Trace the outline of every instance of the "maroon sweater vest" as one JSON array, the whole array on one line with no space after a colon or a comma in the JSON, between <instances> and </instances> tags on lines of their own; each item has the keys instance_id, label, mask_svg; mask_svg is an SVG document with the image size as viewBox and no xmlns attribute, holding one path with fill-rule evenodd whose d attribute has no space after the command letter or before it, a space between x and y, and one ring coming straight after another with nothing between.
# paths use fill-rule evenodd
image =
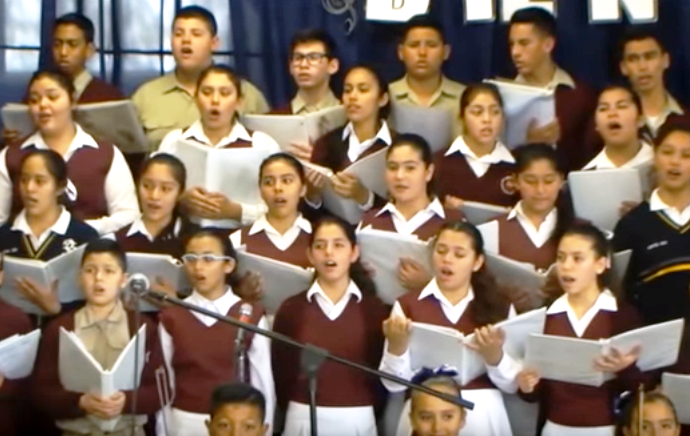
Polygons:
<instances>
[{"instance_id":1,"label":"maroon sweater vest","mask_svg":"<svg viewBox=\"0 0 690 436\"><path fill-rule=\"evenodd\" d=\"M349 137L343 140L342 136L345 125L328 133L319 138L314 145L311 161L316 164L330 168L333 172L338 172L343 170L353 163L348 157ZM386 143L377 139L375 143L365 150L356 160L360 160L386 147ZM391 136L394 140L398 133L391 130Z\"/></svg>"},{"instance_id":2,"label":"maroon sweater vest","mask_svg":"<svg viewBox=\"0 0 690 436\"><path fill-rule=\"evenodd\" d=\"M95 103L102 102L120 100L125 98L119 90L114 86L96 77L94 77L85 88L78 101L79 104Z\"/></svg>"},{"instance_id":3,"label":"maroon sweater vest","mask_svg":"<svg viewBox=\"0 0 690 436\"><path fill-rule=\"evenodd\" d=\"M114 148L111 144L98 142L98 148L93 148L89 146L79 148L66 163L69 180L73 183L77 190L77 200L71 204L70 210L76 218L83 221L91 219L96 219L108 215L108 206L105 191L105 181L111 166L114 154ZM9 175L13 185L13 194L11 210L12 217L22 210L18 181L22 159L30 151L36 148L32 145L21 149L18 143L7 148L6 163Z\"/></svg>"},{"instance_id":4,"label":"maroon sweater vest","mask_svg":"<svg viewBox=\"0 0 690 436\"><path fill-rule=\"evenodd\" d=\"M213 389L220 384L234 381L236 377L234 364L235 356L234 342L238 328L220 321L208 327L199 320L187 309L176 307L166 307L160 311L160 321L172 338L174 351L172 358L172 364L175 380L175 396L173 407L189 412L207 414L210 409L210 399ZM263 307L254 303L251 323L257 325L264 313ZM239 319L239 313L242 302L238 302L230 308L227 316ZM253 335L246 334L246 350L250 347Z\"/></svg>"},{"instance_id":5,"label":"maroon sweater vest","mask_svg":"<svg viewBox=\"0 0 690 436\"><path fill-rule=\"evenodd\" d=\"M441 304L433 295L420 300L418 299L420 292L409 292L397 300L406 316L414 322L421 322L446 327L453 328L466 335L473 333L476 328L480 327L473 321L474 301L470 302L465 311L460 318L457 323L453 324L448 320L443 311ZM486 373L478 378L469 382L463 389L496 389ZM506 303L503 319L508 317L510 306Z\"/></svg>"},{"instance_id":6,"label":"maroon sweater vest","mask_svg":"<svg viewBox=\"0 0 690 436\"><path fill-rule=\"evenodd\" d=\"M387 317L388 311L378 297L365 295L359 303L353 296L344 311L336 320L331 321L323 312L315 300L308 302L305 291L286 300L277 312L274 324L274 330L302 343L308 343L324 348L334 355L373 368L378 366L381 358L384 342L382 323ZM378 380L352 368L327 360L319 372L318 379L317 405L339 407L372 406L378 401L377 392L382 390ZM298 349L273 341L272 346L272 361L279 405L284 408L290 400L308 405L307 380L301 376L299 368L300 354Z\"/></svg>"},{"instance_id":7,"label":"maroon sweater vest","mask_svg":"<svg viewBox=\"0 0 690 436\"><path fill-rule=\"evenodd\" d=\"M558 241L552 237L540 247L536 247L516 218L508 220L506 214L497 219L499 232L499 253L504 256L514 260L533 264L538 269L547 270L556 260L557 247Z\"/></svg>"},{"instance_id":8,"label":"maroon sweater vest","mask_svg":"<svg viewBox=\"0 0 690 436\"><path fill-rule=\"evenodd\" d=\"M303 268L307 268L311 266L306 254L307 249L310 243L310 234L301 229L297 238L290 247L283 251L278 248L273 244L264 231L249 235L250 225L241 229L241 243L246 246L247 252L265 257L299 266Z\"/></svg>"},{"instance_id":9,"label":"maroon sweater vest","mask_svg":"<svg viewBox=\"0 0 690 436\"><path fill-rule=\"evenodd\" d=\"M20 435L19 430L17 416L18 412L27 401L28 379L18 380L13 380L5 379L0 390L0 427L3 435L11 436ZM28 316L20 310L0 300L0 336L0 340L6 339L16 334L24 334L31 331L31 322Z\"/></svg>"},{"instance_id":10,"label":"maroon sweater vest","mask_svg":"<svg viewBox=\"0 0 690 436\"><path fill-rule=\"evenodd\" d=\"M443 208L446 218L442 218L437 215L433 215L430 219L416 229L413 234L423 241L427 241L436 236L436 235L443 224L448 221L457 221L464 220L464 216L460 210ZM396 231L391 212L386 211L377 216L381 209L379 208L373 208L365 213L362 219L362 228L370 226L374 229L379 230L394 232Z\"/></svg>"},{"instance_id":11,"label":"maroon sweater vest","mask_svg":"<svg viewBox=\"0 0 690 436\"><path fill-rule=\"evenodd\" d=\"M473 201L503 206L513 206L517 200L513 177L514 169L514 164L503 162L491 165L488 170L482 177L478 178L469 165L464 155L460 151L445 157L445 150L435 154L436 181L439 197L443 200L447 194L464 200Z\"/></svg>"},{"instance_id":12,"label":"maroon sweater vest","mask_svg":"<svg viewBox=\"0 0 690 436\"><path fill-rule=\"evenodd\" d=\"M556 111L561 133L557 148L558 153L569 170L576 170L581 168L598 153L603 145L599 145L587 139L596 135L593 120L593 115L597 102L597 97L594 91L583 83L577 82L575 90L563 84L558 86L555 93Z\"/></svg>"}]
</instances>

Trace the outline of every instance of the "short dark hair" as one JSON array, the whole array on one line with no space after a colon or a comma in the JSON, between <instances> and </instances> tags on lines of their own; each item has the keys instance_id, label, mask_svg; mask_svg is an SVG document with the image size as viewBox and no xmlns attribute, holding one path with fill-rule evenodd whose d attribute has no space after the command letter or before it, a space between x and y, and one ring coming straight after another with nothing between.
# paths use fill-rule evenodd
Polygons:
<instances>
[{"instance_id":1,"label":"short dark hair","mask_svg":"<svg viewBox=\"0 0 690 436\"><path fill-rule=\"evenodd\" d=\"M290 55L292 55L296 47L301 44L318 42L324 44L325 53L329 59L337 58L337 47L335 41L332 36L322 29L315 28L301 30L294 34L291 40L289 50Z\"/></svg>"},{"instance_id":2,"label":"short dark hair","mask_svg":"<svg viewBox=\"0 0 690 436\"><path fill-rule=\"evenodd\" d=\"M90 241L86 246L81 261L82 266L88 257L93 254L110 254L116 259L123 271L127 272L127 264L126 255L119 243L115 240L107 238L101 238Z\"/></svg>"},{"instance_id":3,"label":"short dark hair","mask_svg":"<svg viewBox=\"0 0 690 436\"><path fill-rule=\"evenodd\" d=\"M640 41L647 39L651 39L655 41L660 48L662 53L666 53L667 51L658 34L654 28L648 25L637 25L626 28L619 42L619 51L620 59L622 60L624 56L626 46L631 42Z\"/></svg>"},{"instance_id":4,"label":"short dark hair","mask_svg":"<svg viewBox=\"0 0 690 436\"><path fill-rule=\"evenodd\" d=\"M263 160L260 166L259 173L259 182L261 185L261 179L263 176L264 170L270 165L275 162L281 161L287 164L294 169L303 185L306 181L306 178L304 166L299 160L292 155L284 152L279 152L271 155Z\"/></svg>"},{"instance_id":5,"label":"short dark hair","mask_svg":"<svg viewBox=\"0 0 690 436\"><path fill-rule=\"evenodd\" d=\"M181 8L176 13L173 22L173 28L175 22L179 19L188 19L195 18L204 21L212 35L212 36L216 36L218 31L217 22L213 14L207 9L200 6L194 5Z\"/></svg>"},{"instance_id":6,"label":"short dark hair","mask_svg":"<svg viewBox=\"0 0 690 436\"><path fill-rule=\"evenodd\" d=\"M74 12L65 14L56 19L53 29L53 34L60 25L73 25L77 27L82 31L84 38L87 43L93 43L94 40L95 30L93 22L86 16L83 14Z\"/></svg>"},{"instance_id":7,"label":"short dark hair","mask_svg":"<svg viewBox=\"0 0 690 436\"><path fill-rule=\"evenodd\" d=\"M382 97L389 92L389 83L375 66L370 64L363 63L352 66L345 72L343 81L344 83L350 73L355 70L360 69L367 71L375 80L379 89L379 97ZM388 119L391 111L391 99L389 98L388 102L382 107L380 107L378 113L379 119Z\"/></svg>"},{"instance_id":8,"label":"short dark hair","mask_svg":"<svg viewBox=\"0 0 690 436\"><path fill-rule=\"evenodd\" d=\"M510 26L517 24L531 24L539 31L551 37L556 38L557 34L557 26L555 17L551 13L544 9L539 7L530 7L517 10L512 16L510 20Z\"/></svg>"},{"instance_id":9,"label":"short dark hair","mask_svg":"<svg viewBox=\"0 0 690 436\"><path fill-rule=\"evenodd\" d=\"M402 30L400 41L402 43L405 41L408 35L413 29L424 28L432 29L438 33L443 43L446 44L446 39L444 31L440 21L439 21L430 15L426 14L421 14L419 15L415 15L406 22Z\"/></svg>"},{"instance_id":10,"label":"short dark hair","mask_svg":"<svg viewBox=\"0 0 690 436\"><path fill-rule=\"evenodd\" d=\"M258 408L261 414L261 421L265 420L266 410L266 402L264 396L259 390L248 384L240 383L231 383L218 386L213 390L211 397L210 415L212 420L219 409L228 404L244 404Z\"/></svg>"},{"instance_id":11,"label":"short dark hair","mask_svg":"<svg viewBox=\"0 0 690 436\"><path fill-rule=\"evenodd\" d=\"M609 91L616 90L622 90L629 94L632 101L634 105L637 109L639 114L643 114L643 110L641 100L639 96L632 88L628 83L624 82L614 82L602 88L598 95L597 100L599 100L604 93Z\"/></svg>"},{"instance_id":12,"label":"short dark hair","mask_svg":"<svg viewBox=\"0 0 690 436\"><path fill-rule=\"evenodd\" d=\"M55 68L49 68L36 71L31 77L27 86L26 94L30 95L31 86L37 81L43 78L49 78L53 80L63 89L68 93L70 101L73 101L75 96L75 88L73 80L64 72Z\"/></svg>"},{"instance_id":13,"label":"short dark hair","mask_svg":"<svg viewBox=\"0 0 690 436\"><path fill-rule=\"evenodd\" d=\"M173 177L179 186L180 193L184 192L186 188L186 181L187 175L186 168L181 160L177 157L171 154L165 153L156 153L147 158L142 164L139 176L140 180L152 165L156 164L165 165L168 167Z\"/></svg>"},{"instance_id":14,"label":"short dark hair","mask_svg":"<svg viewBox=\"0 0 690 436\"><path fill-rule=\"evenodd\" d=\"M670 120L665 123L658 131L655 140L655 145L656 147L660 146L667 137L671 134L675 132L681 132L690 135L690 121L682 120Z\"/></svg>"}]
</instances>

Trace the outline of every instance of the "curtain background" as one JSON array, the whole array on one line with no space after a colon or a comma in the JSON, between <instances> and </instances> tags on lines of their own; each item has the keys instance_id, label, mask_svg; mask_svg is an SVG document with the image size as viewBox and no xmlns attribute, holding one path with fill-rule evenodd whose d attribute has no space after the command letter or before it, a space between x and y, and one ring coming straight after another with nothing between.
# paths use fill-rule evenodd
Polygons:
<instances>
[{"instance_id":1,"label":"curtain background","mask_svg":"<svg viewBox=\"0 0 690 436\"><path fill-rule=\"evenodd\" d=\"M128 95L143 81L172 69L174 64L170 51L170 30L175 9L191 4L208 7L216 15L222 45L216 60L229 63L260 87L273 105L285 102L294 91L287 69L287 51L291 35L300 28L322 27L327 29L337 41L343 69L359 61L377 65L389 81L398 77L404 72L395 55L400 25L368 22L364 20L364 0L8 0L3 0L0 5L0 103L21 99L30 74L39 66L49 65L51 30L56 16L69 11L81 11L90 17L96 25L96 43L100 51L88 64L92 72L115 83ZM469 83L493 76L511 77L515 74L510 64L507 42L507 25L499 23L465 24L462 0L432 0L430 12L442 22L453 51L445 67L450 78ZM576 77L595 86L600 86L617 77L617 42L625 23L589 25L588 20L588 2L584 0L558 0L559 39L556 54L559 64ZM656 26L672 56L672 66L667 75L668 87L681 102L690 105L690 24L690 0L659 0L660 19ZM337 90L341 79L336 77L334 84Z\"/></svg>"}]
</instances>

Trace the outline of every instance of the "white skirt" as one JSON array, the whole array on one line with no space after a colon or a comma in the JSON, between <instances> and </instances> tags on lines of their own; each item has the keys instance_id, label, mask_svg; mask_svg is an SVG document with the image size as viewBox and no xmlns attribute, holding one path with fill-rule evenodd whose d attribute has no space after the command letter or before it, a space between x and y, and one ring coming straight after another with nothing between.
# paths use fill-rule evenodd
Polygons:
<instances>
[{"instance_id":1,"label":"white skirt","mask_svg":"<svg viewBox=\"0 0 690 436\"><path fill-rule=\"evenodd\" d=\"M512 430L501 392L496 389L475 389L462 391L462 398L475 404L474 409L467 412L465 425L461 432L462 436L512 436ZM412 433L412 428L409 416L410 414L410 400L405 403L400 419L396 436L410 436Z\"/></svg>"},{"instance_id":2,"label":"white skirt","mask_svg":"<svg viewBox=\"0 0 690 436\"><path fill-rule=\"evenodd\" d=\"M319 436L377 436L377 432L373 406L351 407L328 407L318 406L317 411L317 426ZM310 423L309 404L290 402L287 409L285 425L283 436L309 436L311 427Z\"/></svg>"},{"instance_id":3,"label":"white skirt","mask_svg":"<svg viewBox=\"0 0 690 436\"><path fill-rule=\"evenodd\" d=\"M168 430L169 432L169 436L195 436L206 435L209 433L205 422L211 417L207 414L203 414L188 412L179 409L173 408L171 410ZM157 433L161 435L160 428Z\"/></svg>"},{"instance_id":4,"label":"white skirt","mask_svg":"<svg viewBox=\"0 0 690 436\"><path fill-rule=\"evenodd\" d=\"M615 436L615 426L586 427L575 427L559 425L550 421L547 421L542 432L542 436Z\"/></svg>"}]
</instances>

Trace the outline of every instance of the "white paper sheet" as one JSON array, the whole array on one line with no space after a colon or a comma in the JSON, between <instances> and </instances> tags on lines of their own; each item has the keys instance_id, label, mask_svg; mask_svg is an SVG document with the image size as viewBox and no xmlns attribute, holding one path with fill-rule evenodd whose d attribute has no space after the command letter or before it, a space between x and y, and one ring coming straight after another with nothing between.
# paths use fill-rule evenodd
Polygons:
<instances>
[{"instance_id":1,"label":"white paper sheet","mask_svg":"<svg viewBox=\"0 0 690 436\"><path fill-rule=\"evenodd\" d=\"M464 201L462 211L468 222L476 226L490 221L500 216L510 212L510 208L483 203L470 201Z\"/></svg>"},{"instance_id":2,"label":"white paper sheet","mask_svg":"<svg viewBox=\"0 0 690 436\"><path fill-rule=\"evenodd\" d=\"M411 258L424 265L427 271L431 274L431 252L427 243L412 236L401 235L395 232L389 232L367 228L358 232L358 242L361 248L361 259L374 270L373 280L376 286L378 295L386 304L393 304L401 296L408 292L400 283L398 279L398 270L401 258Z\"/></svg>"},{"instance_id":3,"label":"white paper sheet","mask_svg":"<svg viewBox=\"0 0 690 436\"><path fill-rule=\"evenodd\" d=\"M308 139L312 144L322 136L331 131L337 128L345 125L348 121L344 106L336 106L313 112L305 115L305 126L307 131Z\"/></svg>"},{"instance_id":4,"label":"white paper sheet","mask_svg":"<svg viewBox=\"0 0 690 436\"><path fill-rule=\"evenodd\" d=\"M680 423L686 425L690 424L690 375L686 375L667 373L662 374L662 387L663 391L671 400L675 406L678 417Z\"/></svg>"},{"instance_id":5,"label":"white paper sheet","mask_svg":"<svg viewBox=\"0 0 690 436\"><path fill-rule=\"evenodd\" d=\"M526 368L536 369L542 378L552 380L599 387L604 383L605 378L603 373L594 369L594 361L603 354L604 345L598 341L586 340L576 338L538 334L531 334L526 343L526 354L524 364Z\"/></svg>"},{"instance_id":6,"label":"white paper sheet","mask_svg":"<svg viewBox=\"0 0 690 436\"><path fill-rule=\"evenodd\" d=\"M632 249L616 252L612 257L611 276L612 284L611 282L611 287L614 292L619 293L622 289L625 278L632 255Z\"/></svg>"},{"instance_id":7,"label":"white paper sheet","mask_svg":"<svg viewBox=\"0 0 690 436\"><path fill-rule=\"evenodd\" d=\"M631 351L636 345L641 347L640 354L636 364L641 371L648 371L673 365L677 361L683 332L684 324L683 318L662 323L652 325L620 334L610 339L610 346L627 353Z\"/></svg>"},{"instance_id":8,"label":"white paper sheet","mask_svg":"<svg viewBox=\"0 0 690 436\"><path fill-rule=\"evenodd\" d=\"M250 271L258 273L262 276L264 296L262 303L269 314L275 314L281 305L286 299L306 290L310 287L314 277L313 270L309 270L287 263L246 252L243 248L237 251L238 265L238 272L241 276Z\"/></svg>"},{"instance_id":9,"label":"white paper sheet","mask_svg":"<svg viewBox=\"0 0 690 436\"><path fill-rule=\"evenodd\" d=\"M538 127L545 126L556 119L555 100L555 91L506 81L484 80L497 86L504 102L504 111L506 119L506 125L503 135L503 142L510 149L526 144L528 127L531 121L535 119Z\"/></svg>"},{"instance_id":10,"label":"white paper sheet","mask_svg":"<svg viewBox=\"0 0 690 436\"><path fill-rule=\"evenodd\" d=\"M392 104L391 117L391 127L399 133L415 133L427 140L433 152L437 152L446 149L452 142L454 138L454 126L453 113L448 110L437 108L431 108L416 106L405 104Z\"/></svg>"},{"instance_id":11,"label":"white paper sheet","mask_svg":"<svg viewBox=\"0 0 690 436\"><path fill-rule=\"evenodd\" d=\"M635 169L612 169L610 170L575 171L569 173L568 184L571 193L576 216L590 221L597 226L604 230L613 231L620 218L620 207L624 201L639 202L643 201L640 173Z\"/></svg>"},{"instance_id":12,"label":"white paper sheet","mask_svg":"<svg viewBox=\"0 0 690 436\"><path fill-rule=\"evenodd\" d=\"M386 158L387 150L384 148L355 162L345 169L343 172L349 173L355 176L359 179L363 186L372 191L381 197L388 198L388 190L385 178Z\"/></svg>"},{"instance_id":13,"label":"white paper sheet","mask_svg":"<svg viewBox=\"0 0 690 436\"><path fill-rule=\"evenodd\" d=\"M0 372L6 379L13 380L25 378L31 374L33 370L41 334L41 330L37 329L29 333L22 335L14 335L0 342Z\"/></svg>"},{"instance_id":14,"label":"white paper sheet","mask_svg":"<svg viewBox=\"0 0 690 436\"><path fill-rule=\"evenodd\" d=\"M7 103L2 107L1 114L4 129L17 131L19 137L24 138L35 132L35 127L29 113L28 106L20 103Z\"/></svg>"},{"instance_id":15,"label":"white paper sheet","mask_svg":"<svg viewBox=\"0 0 690 436\"><path fill-rule=\"evenodd\" d=\"M518 287L530 291L536 292L544 286L546 279L546 275L537 271L533 264L521 262L493 253L488 252L484 255L487 267L495 276L498 283L504 286Z\"/></svg>"},{"instance_id":16,"label":"white paper sheet","mask_svg":"<svg viewBox=\"0 0 690 436\"><path fill-rule=\"evenodd\" d=\"M334 191L330 182L326 182L321 194L324 207L333 214L343 219L353 225L355 225L361 221L364 212L357 202L351 199L342 197Z\"/></svg>"},{"instance_id":17,"label":"white paper sheet","mask_svg":"<svg viewBox=\"0 0 690 436\"><path fill-rule=\"evenodd\" d=\"M179 293L185 293L191 289L187 276L182 263L178 260L169 255L132 252L126 253L128 266L127 271L130 276L136 273L144 274L148 279L151 284L156 283L157 279L161 278L169 282L175 289ZM158 305L140 298L139 303L140 310L146 312L154 312L160 309Z\"/></svg>"}]
</instances>

